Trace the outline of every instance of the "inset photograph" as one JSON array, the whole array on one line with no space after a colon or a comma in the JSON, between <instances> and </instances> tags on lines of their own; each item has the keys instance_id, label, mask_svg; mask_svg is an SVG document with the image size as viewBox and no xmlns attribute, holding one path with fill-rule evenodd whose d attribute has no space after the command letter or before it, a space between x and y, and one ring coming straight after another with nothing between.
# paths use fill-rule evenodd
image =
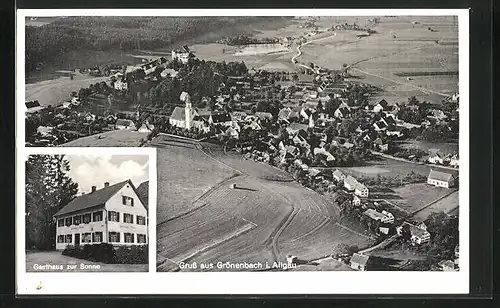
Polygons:
<instances>
[{"instance_id":1,"label":"inset photograph","mask_svg":"<svg viewBox=\"0 0 500 308\"><path fill-rule=\"evenodd\" d=\"M148 155L116 155L34 154L26 157L26 185L25 215L26 229L25 238L26 260L26 272L148 272L149 217L148 211L150 164L155 164Z\"/></svg>"}]
</instances>

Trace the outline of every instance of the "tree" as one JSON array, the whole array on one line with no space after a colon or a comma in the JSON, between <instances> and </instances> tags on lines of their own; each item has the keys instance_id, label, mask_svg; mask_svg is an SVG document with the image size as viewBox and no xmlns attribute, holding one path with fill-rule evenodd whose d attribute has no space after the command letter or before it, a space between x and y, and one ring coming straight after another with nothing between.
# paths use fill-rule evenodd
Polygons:
<instances>
[{"instance_id":1,"label":"tree","mask_svg":"<svg viewBox=\"0 0 500 308\"><path fill-rule=\"evenodd\" d=\"M26 235L26 249L51 249L55 248L55 230L56 226L52 216L75 197L78 190L78 184L74 183L68 175L70 169L69 162L65 159L63 155L30 155L26 163Z\"/></svg>"}]
</instances>

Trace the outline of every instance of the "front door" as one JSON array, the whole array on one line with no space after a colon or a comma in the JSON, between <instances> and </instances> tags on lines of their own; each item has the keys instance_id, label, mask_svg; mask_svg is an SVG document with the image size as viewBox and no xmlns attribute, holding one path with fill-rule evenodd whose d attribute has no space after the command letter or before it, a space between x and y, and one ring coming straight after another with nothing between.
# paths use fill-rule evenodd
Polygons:
<instances>
[{"instance_id":1,"label":"front door","mask_svg":"<svg viewBox=\"0 0 500 308\"><path fill-rule=\"evenodd\" d=\"M80 244L80 234L76 233L78 234L75 234L75 246L81 245Z\"/></svg>"}]
</instances>

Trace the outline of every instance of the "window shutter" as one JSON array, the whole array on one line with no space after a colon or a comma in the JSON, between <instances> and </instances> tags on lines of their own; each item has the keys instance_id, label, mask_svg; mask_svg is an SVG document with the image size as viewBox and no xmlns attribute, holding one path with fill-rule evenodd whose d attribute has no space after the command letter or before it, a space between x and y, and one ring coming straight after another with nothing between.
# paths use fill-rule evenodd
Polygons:
<instances>
[{"instance_id":1,"label":"window shutter","mask_svg":"<svg viewBox=\"0 0 500 308\"><path fill-rule=\"evenodd\" d=\"M120 232L115 233L117 234L117 242L121 242L120 239Z\"/></svg>"},{"instance_id":2,"label":"window shutter","mask_svg":"<svg viewBox=\"0 0 500 308\"><path fill-rule=\"evenodd\" d=\"M131 206L134 206L134 198L130 198Z\"/></svg>"}]
</instances>

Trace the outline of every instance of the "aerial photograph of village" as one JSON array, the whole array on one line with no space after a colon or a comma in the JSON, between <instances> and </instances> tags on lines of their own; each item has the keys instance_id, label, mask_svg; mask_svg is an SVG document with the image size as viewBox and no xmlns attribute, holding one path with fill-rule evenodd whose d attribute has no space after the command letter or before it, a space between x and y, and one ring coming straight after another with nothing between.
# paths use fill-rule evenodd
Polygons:
<instances>
[{"instance_id":1,"label":"aerial photograph of village","mask_svg":"<svg viewBox=\"0 0 500 308\"><path fill-rule=\"evenodd\" d=\"M459 53L457 16L190 16L127 17L107 16L33 17L25 18L25 134L22 142L29 147L124 147L152 147L157 153L157 202L156 227L156 270L161 271L459 271Z\"/></svg>"}]
</instances>

